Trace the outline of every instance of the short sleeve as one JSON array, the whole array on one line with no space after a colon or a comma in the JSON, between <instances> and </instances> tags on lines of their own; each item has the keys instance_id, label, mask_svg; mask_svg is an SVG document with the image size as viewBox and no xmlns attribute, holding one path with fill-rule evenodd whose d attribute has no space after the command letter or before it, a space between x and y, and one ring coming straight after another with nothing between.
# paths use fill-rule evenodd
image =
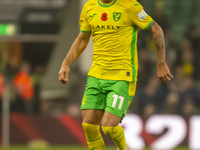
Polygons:
<instances>
[{"instance_id":1,"label":"short sleeve","mask_svg":"<svg viewBox=\"0 0 200 150\"><path fill-rule=\"evenodd\" d=\"M81 13L79 23L80 27L80 31L86 33L91 33L91 29L86 16L86 6L84 6Z\"/></svg>"},{"instance_id":2,"label":"short sleeve","mask_svg":"<svg viewBox=\"0 0 200 150\"><path fill-rule=\"evenodd\" d=\"M130 14L130 18L134 25L135 25L144 30L146 30L154 20L144 11L143 7L139 2L135 1L132 0L131 5L129 8L130 13L128 14Z\"/></svg>"}]
</instances>

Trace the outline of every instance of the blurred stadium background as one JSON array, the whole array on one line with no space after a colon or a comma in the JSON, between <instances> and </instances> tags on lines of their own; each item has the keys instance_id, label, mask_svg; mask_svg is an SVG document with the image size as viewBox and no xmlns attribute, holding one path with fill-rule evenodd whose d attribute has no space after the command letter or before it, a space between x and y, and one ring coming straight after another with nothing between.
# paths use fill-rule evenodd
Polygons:
<instances>
[{"instance_id":1,"label":"blurred stadium background","mask_svg":"<svg viewBox=\"0 0 200 150\"><path fill-rule=\"evenodd\" d=\"M1 107L0 122L0 144L2 148L17 146L23 146L39 150L44 148L49 149L53 146L64 146L64 149L76 150L86 146L86 143L83 131L81 127L81 116L80 107L82 96L86 82L87 72L91 64L92 50L91 41L86 50L79 59L74 62L71 67L70 78L70 82L65 85L60 84L57 76L61 63L75 38L79 32L79 17L80 11L83 5L87 0L0 0L0 103ZM164 30L166 45L166 54L167 62L174 76L173 80L166 84L161 84L156 76L155 50L150 33L143 31L139 31L138 46L139 66L138 85L136 95L129 109L126 117L121 124L124 128L128 143L132 149L142 149L149 146L153 149L173 149L178 147L182 150L187 149L200 150L200 71L200 36L199 32L200 26L200 0L137 0L143 5L146 12L154 18ZM114 143L104 136L105 141L107 145L112 147ZM80 146L79 148L69 147L74 145ZM13 149L22 150L22 147L17 147ZM55 149L63 149L58 147Z\"/></svg>"}]
</instances>

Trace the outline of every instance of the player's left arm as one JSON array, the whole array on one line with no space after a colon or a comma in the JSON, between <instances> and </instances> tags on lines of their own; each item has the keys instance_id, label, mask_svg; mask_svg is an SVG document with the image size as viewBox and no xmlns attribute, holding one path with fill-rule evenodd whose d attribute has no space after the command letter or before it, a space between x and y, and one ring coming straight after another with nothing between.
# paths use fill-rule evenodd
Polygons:
<instances>
[{"instance_id":1,"label":"player's left arm","mask_svg":"<svg viewBox=\"0 0 200 150\"><path fill-rule=\"evenodd\" d=\"M165 82L169 81L174 77L171 74L169 69L166 63L165 58L165 47L164 36L162 28L154 21L146 30L153 34L153 40L156 48L157 70L157 74L159 78L162 81L160 82Z\"/></svg>"}]
</instances>

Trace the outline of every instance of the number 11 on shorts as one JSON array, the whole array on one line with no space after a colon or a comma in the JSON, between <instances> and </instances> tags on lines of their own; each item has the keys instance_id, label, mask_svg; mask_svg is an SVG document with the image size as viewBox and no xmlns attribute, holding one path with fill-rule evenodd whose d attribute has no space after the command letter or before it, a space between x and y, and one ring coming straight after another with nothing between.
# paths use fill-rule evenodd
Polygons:
<instances>
[{"instance_id":1,"label":"number 11 on shorts","mask_svg":"<svg viewBox=\"0 0 200 150\"><path fill-rule=\"evenodd\" d=\"M124 97L114 94L113 95L114 99L112 105L113 109L116 105L119 98L120 102L118 108L120 111L121 109L124 101Z\"/></svg>"}]
</instances>

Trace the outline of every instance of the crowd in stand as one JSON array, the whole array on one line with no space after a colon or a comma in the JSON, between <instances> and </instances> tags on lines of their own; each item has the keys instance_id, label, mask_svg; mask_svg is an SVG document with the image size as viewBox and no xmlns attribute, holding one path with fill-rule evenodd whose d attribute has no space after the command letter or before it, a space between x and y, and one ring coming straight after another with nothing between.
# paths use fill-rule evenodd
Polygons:
<instances>
[{"instance_id":1,"label":"crowd in stand","mask_svg":"<svg viewBox=\"0 0 200 150\"><path fill-rule=\"evenodd\" d=\"M199 34L198 27L194 25L189 25L185 33L180 42L175 42L174 36L176 36L172 31L169 24L166 19L163 13L156 13L157 15L153 19L160 24L164 31L165 36L166 48L166 60L174 77L173 80L165 84L161 83L158 79L156 75L156 66L155 57L156 57L154 49L152 45L151 37L149 37L148 33L143 32L139 33L138 44L139 65L138 80L138 85L135 98L129 110L130 112L137 113L146 118L147 118L153 114L177 114L187 118L195 114L200 114L200 58L200 38ZM157 10L160 12L162 10Z\"/></svg>"},{"instance_id":2,"label":"crowd in stand","mask_svg":"<svg viewBox=\"0 0 200 150\"><path fill-rule=\"evenodd\" d=\"M20 42L0 42L0 109L2 112L2 100L4 99L9 99L10 107L10 111L13 112L35 112L39 113L40 106L39 105L40 101L39 96L39 88L40 82L44 74L44 72L42 68L42 65L35 66L33 67L30 63L25 61L23 58L23 50L22 43ZM5 98L6 92L9 97Z\"/></svg>"}]
</instances>

